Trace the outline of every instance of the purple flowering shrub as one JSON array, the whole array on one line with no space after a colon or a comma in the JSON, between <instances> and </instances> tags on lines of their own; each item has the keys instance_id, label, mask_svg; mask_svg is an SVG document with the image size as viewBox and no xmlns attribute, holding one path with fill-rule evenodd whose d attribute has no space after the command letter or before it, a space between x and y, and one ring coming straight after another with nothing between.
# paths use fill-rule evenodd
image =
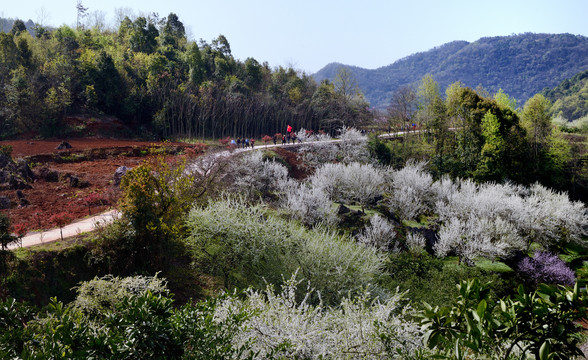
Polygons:
<instances>
[{"instance_id":1,"label":"purple flowering shrub","mask_svg":"<svg viewBox=\"0 0 588 360\"><path fill-rule=\"evenodd\" d=\"M533 258L528 257L519 262L518 267L518 273L525 281L534 285L541 283L568 285L572 286L575 282L575 274L557 255L547 252L536 251Z\"/></svg>"}]
</instances>

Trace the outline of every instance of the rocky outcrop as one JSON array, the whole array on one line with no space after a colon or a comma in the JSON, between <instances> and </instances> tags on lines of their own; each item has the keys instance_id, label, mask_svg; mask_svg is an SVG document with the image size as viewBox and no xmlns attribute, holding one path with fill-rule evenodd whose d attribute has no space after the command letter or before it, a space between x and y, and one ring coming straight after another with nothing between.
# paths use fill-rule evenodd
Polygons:
<instances>
[{"instance_id":1,"label":"rocky outcrop","mask_svg":"<svg viewBox=\"0 0 588 360\"><path fill-rule=\"evenodd\" d=\"M72 149L72 145L65 141L62 141L56 148L58 150Z\"/></svg>"},{"instance_id":2,"label":"rocky outcrop","mask_svg":"<svg viewBox=\"0 0 588 360\"><path fill-rule=\"evenodd\" d=\"M54 170L52 170L46 167L42 167L37 170L37 177L47 182L58 182L59 180L59 172Z\"/></svg>"},{"instance_id":3,"label":"rocky outcrop","mask_svg":"<svg viewBox=\"0 0 588 360\"><path fill-rule=\"evenodd\" d=\"M20 160L16 162L9 156L5 154L0 154L0 189L7 189L15 190L20 189L29 189L32 187L28 184L34 180L35 176L25 160Z\"/></svg>"},{"instance_id":4,"label":"rocky outcrop","mask_svg":"<svg viewBox=\"0 0 588 360\"><path fill-rule=\"evenodd\" d=\"M11 205L11 202L9 198L4 196L0 196L0 209L10 209Z\"/></svg>"},{"instance_id":5,"label":"rocky outcrop","mask_svg":"<svg viewBox=\"0 0 588 360\"><path fill-rule=\"evenodd\" d=\"M122 177L126 174L127 170L128 171L132 169L125 167L127 166L120 166L115 172L113 177L114 185L118 187L120 185Z\"/></svg>"}]
</instances>

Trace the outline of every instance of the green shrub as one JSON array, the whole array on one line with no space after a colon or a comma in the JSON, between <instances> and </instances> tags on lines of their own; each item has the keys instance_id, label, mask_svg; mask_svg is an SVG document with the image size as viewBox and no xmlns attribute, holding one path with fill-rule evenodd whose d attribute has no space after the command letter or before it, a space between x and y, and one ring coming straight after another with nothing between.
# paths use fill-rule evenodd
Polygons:
<instances>
[{"instance_id":1,"label":"green shrub","mask_svg":"<svg viewBox=\"0 0 588 360\"><path fill-rule=\"evenodd\" d=\"M175 308L173 302L161 280L147 277L117 278L109 277L80 284L80 296L71 307L53 297L47 307L41 311L20 304L14 300L0 301L0 358L51 359L252 359L247 343L237 346L233 345L233 340L249 313L241 308L218 308L228 296ZM87 308L76 306L89 300L107 302L108 306L97 306L96 302ZM90 295L87 290L101 288L98 294ZM108 298L107 292L111 292L113 298Z\"/></svg>"},{"instance_id":2,"label":"green shrub","mask_svg":"<svg viewBox=\"0 0 588 360\"><path fill-rule=\"evenodd\" d=\"M422 315L422 329L426 331L424 339L427 346L436 352L436 358L465 359L473 358L510 359L514 357L522 359L532 358L541 360L554 359L569 359L584 355L579 348L581 327L577 322L585 317L586 291L579 291L577 285L573 289L542 284L534 292L526 292L521 284L513 297L495 298L487 285L477 279L460 282L459 295L446 307L434 307L427 305Z\"/></svg>"},{"instance_id":3,"label":"green shrub","mask_svg":"<svg viewBox=\"0 0 588 360\"><path fill-rule=\"evenodd\" d=\"M488 272L478 268L455 264L447 264L442 260L424 254L416 255L402 253L391 255L386 265L386 276L382 282L383 287L392 290L397 287L402 291L408 291L407 297L412 300L413 306L422 307L424 301L434 306L442 306L450 303L458 294L456 286L462 279L476 277L491 283L491 288L494 294L505 294L510 287L507 280L502 279L498 274Z\"/></svg>"},{"instance_id":4,"label":"green shrub","mask_svg":"<svg viewBox=\"0 0 588 360\"><path fill-rule=\"evenodd\" d=\"M392 155L390 149L385 142L380 139L378 135L374 134L369 135L367 144L369 153L371 157L375 159L381 164L386 166L391 164L392 160Z\"/></svg>"},{"instance_id":5,"label":"green shrub","mask_svg":"<svg viewBox=\"0 0 588 360\"><path fill-rule=\"evenodd\" d=\"M12 145L1 145L0 148L0 154L7 156L7 157L11 157L12 155L13 149Z\"/></svg>"},{"instance_id":6,"label":"green shrub","mask_svg":"<svg viewBox=\"0 0 588 360\"><path fill-rule=\"evenodd\" d=\"M183 221L185 215L198 195L197 184L193 176L186 173L185 161L181 160L174 163L161 157L150 164L145 163L130 170L121 179L122 194L119 205L124 218L128 221L134 231L134 242L130 243L132 260L138 263L143 263L152 271L161 269L171 242L180 237L184 232Z\"/></svg>"},{"instance_id":7,"label":"green shrub","mask_svg":"<svg viewBox=\"0 0 588 360\"><path fill-rule=\"evenodd\" d=\"M354 292L373 283L381 272L383 261L382 254L376 250L359 244L348 238L320 229L309 230L297 223L279 218L260 206L250 206L242 200L225 199L210 203L207 208L193 208L186 221L190 232L187 242L192 249L196 265L201 270L223 278L226 287L244 287L251 285L260 288L267 282L271 284L281 284L283 277L289 277L299 269L304 277L321 295L326 302L335 302L349 291Z\"/></svg>"}]
</instances>

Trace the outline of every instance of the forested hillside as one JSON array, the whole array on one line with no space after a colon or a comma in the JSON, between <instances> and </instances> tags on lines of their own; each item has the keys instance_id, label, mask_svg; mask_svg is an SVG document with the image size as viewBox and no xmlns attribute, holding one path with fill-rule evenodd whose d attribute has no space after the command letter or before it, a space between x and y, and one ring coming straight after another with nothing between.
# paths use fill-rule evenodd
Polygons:
<instances>
[{"instance_id":1,"label":"forested hillside","mask_svg":"<svg viewBox=\"0 0 588 360\"><path fill-rule=\"evenodd\" d=\"M124 18L114 29L103 30L99 27L74 29L64 25L54 30L36 26L36 37L30 36L23 21L15 21L9 33L0 33L0 139L25 133L51 137L73 131L83 132L83 126L72 129L66 118L80 114L117 116L134 132L160 137L179 136L193 137L256 136L284 131L287 124L297 128L332 130L343 125L356 125L370 116L363 98L342 93L332 84L317 85L311 77L290 68L273 68L252 58L242 61L233 57L229 42L222 34L211 41L192 42L186 38L184 25L174 13L165 18L151 17Z\"/></svg>"},{"instance_id":2,"label":"forested hillside","mask_svg":"<svg viewBox=\"0 0 588 360\"><path fill-rule=\"evenodd\" d=\"M472 43L464 41L455 41L427 51L409 56L390 65L371 70L349 67L355 76L359 86L373 107L385 108L389 103L392 94L403 86L414 84L426 74L431 74L441 87L445 87L454 82L461 81L464 85L475 88L481 85L491 93L495 93L501 88L522 103L546 87L553 87L563 80L572 76L588 68L588 37L568 34L537 34L527 33L513 36L482 38ZM334 79L336 71L342 64L329 64L314 75L317 80Z\"/></svg>"},{"instance_id":3,"label":"forested hillside","mask_svg":"<svg viewBox=\"0 0 588 360\"><path fill-rule=\"evenodd\" d=\"M554 116L560 116L569 121L573 121L588 115L588 69L575 75L570 79L566 79L557 86L552 89L548 89L544 90L544 94L553 104L551 111Z\"/></svg>"}]
</instances>

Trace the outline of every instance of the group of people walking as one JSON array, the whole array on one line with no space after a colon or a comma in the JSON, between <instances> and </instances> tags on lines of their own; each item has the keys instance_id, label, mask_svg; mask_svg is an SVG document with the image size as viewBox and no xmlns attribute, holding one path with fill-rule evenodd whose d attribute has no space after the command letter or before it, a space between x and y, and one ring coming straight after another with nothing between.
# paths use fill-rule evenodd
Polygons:
<instances>
[{"instance_id":1,"label":"group of people walking","mask_svg":"<svg viewBox=\"0 0 588 360\"><path fill-rule=\"evenodd\" d=\"M242 138L237 138L236 140L232 139L231 141L231 145L233 145L237 148L249 148L249 147L253 148L255 143L255 139L251 138L246 138L240 139Z\"/></svg>"},{"instance_id":2,"label":"group of people walking","mask_svg":"<svg viewBox=\"0 0 588 360\"><path fill-rule=\"evenodd\" d=\"M296 141L297 139L299 143L302 143L301 139L297 138L296 134L294 133L289 133L286 135L282 135L281 137L282 145L289 144L290 144L291 141L293 145ZM279 140L279 135L281 134L275 134L273 137L273 142L275 146Z\"/></svg>"},{"instance_id":3,"label":"group of people walking","mask_svg":"<svg viewBox=\"0 0 588 360\"><path fill-rule=\"evenodd\" d=\"M281 139L282 145L293 143L291 144L295 144L298 139L298 143L302 143L301 139L297 137L296 133L295 133L290 125L288 125L287 130L287 134L283 135L278 133L273 136L273 142L276 146ZM238 148L253 148L255 143L255 139L251 138L240 138L235 139L231 139L229 144L231 149ZM263 141L265 142L268 137L264 137ZM224 140L228 141L229 137Z\"/></svg>"}]
</instances>

